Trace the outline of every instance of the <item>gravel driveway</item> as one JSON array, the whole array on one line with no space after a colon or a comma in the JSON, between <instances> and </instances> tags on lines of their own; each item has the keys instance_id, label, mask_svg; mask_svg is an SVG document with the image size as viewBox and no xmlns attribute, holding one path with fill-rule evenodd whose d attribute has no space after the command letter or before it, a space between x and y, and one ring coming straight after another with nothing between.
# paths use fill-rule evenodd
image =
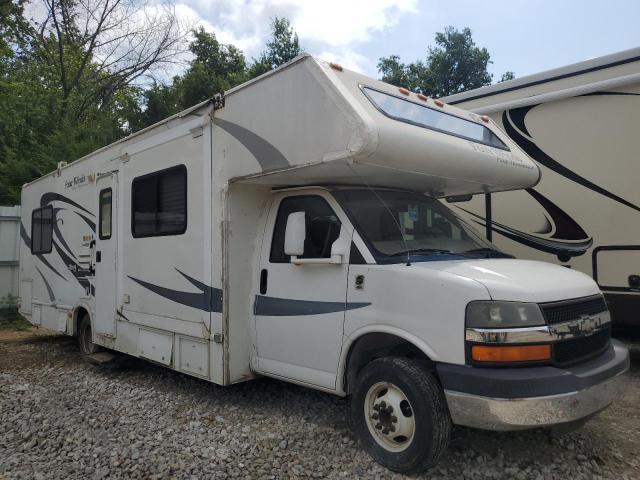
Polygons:
<instances>
[{"instance_id":1,"label":"gravel driveway","mask_svg":"<svg viewBox=\"0 0 640 480\"><path fill-rule=\"evenodd\" d=\"M379 466L360 450L349 429L349 402L329 395L268 379L223 388L128 357L111 367L91 365L83 361L73 340L67 337L26 334L11 335L0 330L0 478L296 478L403 478ZM624 397L577 432L556 439L541 431L502 434L457 428L449 450L439 464L419 478L589 479L593 478L640 479L640 367L636 358Z\"/></svg>"}]
</instances>

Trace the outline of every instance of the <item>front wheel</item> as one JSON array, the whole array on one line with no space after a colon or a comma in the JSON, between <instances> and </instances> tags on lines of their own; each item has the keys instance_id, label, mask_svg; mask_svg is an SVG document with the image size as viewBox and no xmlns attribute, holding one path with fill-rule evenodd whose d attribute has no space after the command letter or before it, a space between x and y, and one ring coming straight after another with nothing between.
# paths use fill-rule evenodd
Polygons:
<instances>
[{"instance_id":1,"label":"front wheel","mask_svg":"<svg viewBox=\"0 0 640 480\"><path fill-rule=\"evenodd\" d=\"M85 315L80 321L78 332L78 341L81 352L85 355L90 355L95 353L99 350L99 346L92 342L92 336L91 323L89 318Z\"/></svg>"},{"instance_id":2,"label":"front wheel","mask_svg":"<svg viewBox=\"0 0 640 480\"><path fill-rule=\"evenodd\" d=\"M362 369L358 377L352 399L352 413L355 432L364 448L377 462L394 471L404 473L417 473L434 465L447 448L451 429L451 421L442 389L433 374L417 361L404 358L391 357L374 360Z\"/></svg>"}]
</instances>

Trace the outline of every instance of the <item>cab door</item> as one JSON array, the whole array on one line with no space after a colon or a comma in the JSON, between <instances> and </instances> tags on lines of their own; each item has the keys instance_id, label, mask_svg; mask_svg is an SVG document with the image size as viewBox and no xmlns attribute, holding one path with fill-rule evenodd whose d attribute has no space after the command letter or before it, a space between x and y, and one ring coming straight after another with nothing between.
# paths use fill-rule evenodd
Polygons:
<instances>
[{"instance_id":1,"label":"cab door","mask_svg":"<svg viewBox=\"0 0 640 480\"><path fill-rule=\"evenodd\" d=\"M262 373L299 381L334 390L342 342L345 311L349 248L352 232L345 217L329 195L304 193L299 195L277 196L267 222L267 228L262 244L258 290L255 297L256 370ZM286 226L289 213L304 212L306 236L303 255L296 258L311 262L295 265L284 251ZM333 252L340 255L341 263L327 263Z\"/></svg>"},{"instance_id":2,"label":"cab door","mask_svg":"<svg viewBox=\"0 0 640 480\"><path fill-rule=\"evenodd\" d=\"M116 213L117 209L117 190L118 182L117 171L99 176L96 184L98 188L98 214L97 237L93 255L95 299L94 328L96 334L114 337L116 333L116 306L117 296L116 273L117 249L117 217Z\"/></svg>"}]
</instances>

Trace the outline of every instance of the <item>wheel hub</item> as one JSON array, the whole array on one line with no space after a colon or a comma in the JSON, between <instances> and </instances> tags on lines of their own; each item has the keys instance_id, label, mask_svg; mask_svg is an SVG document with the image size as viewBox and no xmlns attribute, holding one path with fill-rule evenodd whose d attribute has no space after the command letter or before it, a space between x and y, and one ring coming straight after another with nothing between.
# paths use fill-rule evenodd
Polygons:
<instances>
[{"instance_id":1,"label":"wheel hub","mask_svg":"<svg viewBox=\"0 0 640 480\"><path fill-rule=\"evenodd\" d=\"M399 387L387 382L381 382L372 386L367 393L365 401L365 414L368 428L375 440L387 450L396 452L406 449L412 441L415 431L415 421L412 408L406 396Z\"/></svg>"}]
</instances>

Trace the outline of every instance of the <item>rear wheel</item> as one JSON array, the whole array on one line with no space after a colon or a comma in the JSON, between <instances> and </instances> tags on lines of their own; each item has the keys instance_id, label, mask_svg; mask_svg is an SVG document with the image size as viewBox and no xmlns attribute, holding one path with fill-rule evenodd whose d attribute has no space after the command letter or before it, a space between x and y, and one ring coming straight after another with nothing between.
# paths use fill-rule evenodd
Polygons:
<instances>
[{"instance_id":1,"label":"rear wheel","mask_svg":"<svg viewBox=\"0 0 640 480\"><path fill-rule=\"evenodd\" d=\"M375 360L363 368L358 377L352 399L352 413L355 432L366 451L379 463L394 471L404 473L417 473L434 465L447 448L451 429L451 421L442 389L433 374L418 362L409 359L392 357Z\"/></svg>"},{"instance_id":2,"label":"rear wheel","mask_svg":"<svg viewBox=\"0 0 640 480\"><path fill-rule=\"evenodd\" d=\"M80 321L78 333L78 341L81 352L85 355L90 355L97 352L100 347L92 342L92 334L91 323L88 315L85 315Z\"/></svg>"}]
</instances>

